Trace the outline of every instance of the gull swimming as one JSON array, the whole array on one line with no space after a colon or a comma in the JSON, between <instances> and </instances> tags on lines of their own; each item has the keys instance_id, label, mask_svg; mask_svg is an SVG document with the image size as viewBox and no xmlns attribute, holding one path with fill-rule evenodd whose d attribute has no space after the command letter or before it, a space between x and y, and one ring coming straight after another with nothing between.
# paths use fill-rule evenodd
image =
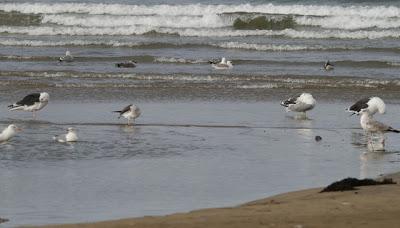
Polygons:
<instances>
[{"instance_id":1,"label":"gull swimming","mask_svg":"<svg viewBox=\"0 0 400 228\"><path fill-rule=\"evenodd\" d=\"M29 111L33 113L33 118L37 117L36 116L36 112L42 109L48 104L49 100L49 94L46 92L43 92L39 93L33 93L26 96L21 100L13 104L8 106L8 107L10 111L19 111L17 110L25 111Z\"/></svg>"},{"instance_id":2,"label":"gull swimming","mask_svg":"<svg viewBox=\"0 0 400 228\"><path fill-rule=\"evenodd\" d=\"M112 111L120 114L118 118L119 119L122 117L126 118L128 121L128 125L130 124L130 120L133 120L133 125L134 123L136 118L137 118L141 115L141 111L140 110L136 105L131 104L127 106L126 107L119 111Z\"/></svg>"},{"instance_id":3,"label":"gull swimming","mask_svg":"<svg viewBox=\"0 0 400 228\"><path fill-rule=\"evenodd\" d=\"M373 96L375 97L372 97L364 98L358 101L347 109L347 111L352 112L352 115L357 114L359 114L364 111L364 110L368 112L371 116L378 112L381 114L385 114L386 110L386 106L384 102L381 98Z\"/></svg>"},{"instance_id":4,"label":"gull swimming","mask_svg":"<svg viewBox=\"0 0 400 228\"><path fill-rule=\"evenodd\" d=\"M59 58L59 62L73 62L74 58L71 54L69 50L67 50L65 54L66 55Z\"/></svg>"},{"instance_id":5,"label":"gull swimming","mask_svg":"<svg viewBox=\"0 0 400 228\"><path fill-rule=\"evenodd\" d=\"M0 143L3 142L7 141L13 137L17 134L17 132L21 131L22 129L17 127L16 125L12 124L11 124L1 132L0 137Z\"/></svg>"},{"instance_id":6,"label":"gull swimming","mask_svg":"<svg viewBox=\"0 0 400 228\"><path fill-rule=\"evenodd\" d=\"M116 63L115 66L119 68L135 68L137 63L136 61L132 60L128 61L119 63Z\"/></svg>"},{"instance_id":7,"label":"gull swimming","mask_svg":"<svg viewBox=\"0 0 400 228\"><path fill-rule=\"evenodd\" d=\"M329 59L328 61L326 61L324 65L324 69L327 71L332 70L334 69L334 65L330 63Z\"/></svg>"},{"instance_id":8,"label":"gull swimming","mask_svg":"<svg viewBox=\"0 0 400 228\"><path fill-rule=\"evenodd\" d=\"M68 128L67 129L67 133L62 135L56 136L53 137L53 138L55 141L63 143L68 142L74 142L78 141L78 138L77 133L75 128L70 127Z\"/></svg>"},{"instance_id":9,"label":"gull swimming","mask_svg":"<svg viewBox=\"0 0 400 228\"><path fill-rule=\"evenodd\" d=\"M227 61L225 57L223 57L219 63L213 61L209 61L209 62L214 69L219 69L217 70L224 69L229 69L233 68L233 65L231 61Z\"/></svg>"},{"instance_id":10,"label":"gull swimming","mask_svg":"<svg viewBox=\"0 0 400 228\"><path fill-rule=\"evenodd\" d=\"M285 107L287 112L291 111L295 112L299 112L304 114L304 117L306 112L311 110L315 107L316 103L316 101L310 93L303 93L299 95L294 97L290 97L290 98L281 102L281 105Z\"/></svg>"}]
</instances>

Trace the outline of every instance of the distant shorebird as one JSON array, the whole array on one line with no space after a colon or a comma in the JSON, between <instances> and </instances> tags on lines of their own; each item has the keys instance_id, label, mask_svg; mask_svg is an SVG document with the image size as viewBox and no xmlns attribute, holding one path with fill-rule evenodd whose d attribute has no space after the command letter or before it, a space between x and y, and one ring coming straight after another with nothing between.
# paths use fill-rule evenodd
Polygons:
<instances>
[{"instance_id":1,"label":"distant shorebird","mask_svg":"<svg viewBox=\"0 0 400 228\"><path fill-rule=\"evenodd\" d=\"M1 132L0 137L0 143L7 141L13 137L17 134L17 132L21 131L22 129L17 127L16 125L12 124L11 124Z\"/></svg>"},{"instance_id":2,"label":"distant shorebird","mask_svg":"<svg viewBox=\"0 0 400 228\"><path fill-rule=\"evenodd\" d=\"M63 56L59 58L59 62L73 62L74 58L71 54L70 51L66 51L65 56Z\"/></svg>"},{"instance_id":3,"label":"distant shorebird","mask_svg":"<svg viewBox=\"0 0 400 228\"><path fill-rule=\"evenodd\" d=\"M133 124L134 123L136 118L137 118L141 115L141 111L140 110L136 105L131 104L127 106L120 111L112 111L120 114L118 118L118 119L122 117L126 118L128 121L128 125L130 124L130 120L133 120Z\"/></svg>"},{"instance_id":4,"label":"distant shorebird","mask_svg":"<svg viewBox=\"0 0 400 228\"><path fill-rule=\"evenodd\" d=\"M36 115L36 111L38 111L45 107L48 104L49 100L49 94L46 92L42 92L40 93L36 93L30 94L26 96L21 100L13 104L8 106L10 111L22 110L23 111L29 111L33 113L33 116L35 119Z\"/></svg>"},{"instance_id":5,"label":"distant shorebird","mask_svg":"<svg viewBox=\"0 0 400 228\"><path fill-rule=\"evenodd\" d=\"M54 136L53 138L55 141L63 143L68 142L74 142L78 141L78 138L77 133L75 128L70 127L67 129L67 133L59 136Z\"/></svg>"},{"instance_id":6,"label":"distant shorebird","mask_svg":"<svg viewBox=\"0 0 400 228\"><path fill-rule=\"evenodd\" d=\"M384 114L386 110L386 106L384 102L381 98L377 97L367 97L369 98L364 98L358 101L347 109L347 111L352 112L352 115L356 114L360 114L364 110L368 112L371 116L378 112L381 114Z\"/></svg>"},{"instance_id":7,"label":"distant shorebird","mask_svg":"<svg viewBox=\"0 0 400 228\"><path fill-rule=\"evenodd\" d=\"M116 63L115 66L119 68L135 68L137 63L136 61L132 60L128 61L119 63Z\"/></svg>"},{"instance_id":8,"label":"distant shorebird","mask_svg":"<svg viewBox=\"0 0 400 228\"><path fill-rule=\"evenodd\" d=\"M233 65L231 61L226 61L226 59L224 56L219 63L215 61L209 61L209 62L214 69L229 69L233 68Z\"/></svg>"},{"instance_id":9,"label":"distant shorebird","mask_svg":"<svg viewBox=\"0 0 400 228\"><path fill-rule=\"evenodd\" d=\"M315 106L316 105L316 101L310 93L303 93L298 96L292 97L288 99L281 102L282 106L286 107L286 111L290 111L303 113L304 117L306 112L307 111L312 110Z\"/></svg>"},{"instance_id":10,"label":"distant shorebird","mask_svg":"<svg viewBox=\"0 0 400 228\"><path fill-rule=\"evenodd\" d=\"M329 59L328 61L326 61L324 65L324 69L327 71L332 70L334 69L334 65L330 63Z\"/></svg>"}]
</instances>

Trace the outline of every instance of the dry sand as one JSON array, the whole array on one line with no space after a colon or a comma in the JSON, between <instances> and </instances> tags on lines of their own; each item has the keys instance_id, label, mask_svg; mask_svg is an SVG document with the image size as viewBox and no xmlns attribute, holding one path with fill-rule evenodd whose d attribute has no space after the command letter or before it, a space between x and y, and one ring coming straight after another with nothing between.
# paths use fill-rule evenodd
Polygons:
<instances>
[{"instance_id":1,"label":"dry sand","mask_svg":"<svg viewBox=\"0 0 400 228\"><path fill-rule=\"evenodd\" d=\"M311 189L287 193L248 203L235 207L197 210L187 213L180 213L164 216L148 216L136 218L81 224L57 225L43 226L62 228L78 227L93 228L133 227L148 228L196 228L203 227L210 228L275 227L307 228L312 227L383 227L400 227L400 184L382 185L361 187L355 191L320 193L321 188ZM400 172L386 176L400 183Z\"/></svg>"}]
</instances>

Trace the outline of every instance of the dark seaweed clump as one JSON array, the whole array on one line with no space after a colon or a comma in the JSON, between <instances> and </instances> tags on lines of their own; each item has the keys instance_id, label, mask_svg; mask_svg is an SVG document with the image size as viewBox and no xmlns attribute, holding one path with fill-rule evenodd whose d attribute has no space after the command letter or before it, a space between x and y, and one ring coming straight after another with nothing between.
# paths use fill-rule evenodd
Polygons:
<instances>
[{"instance_id":1,"label":"dark seaweed clump","mask_svg":"<svg viewBox=\"0 0 400 228\"><path fill-rule=\"evenodd\" d=\"M345 179L335 182L331 184L322 190L321 193L324 192L344 191L357 190L355 187L363 186L376 185L393 184L397 184L391 178L387 179L386 178L382 181L378 181L371 179L365 179L349 178L345 178Z\"/></svg>"},{"instance_id":2,"label":"dark seaweed clump","mask_svg":"<svg viewBox=\"0 0 400 228\"><path fill-rule=\"evenodd\" d=\"M252 19L247 20L239 18L237 18L234 22L233 27L236 29L249 30L253 30L257 29L262 30L281 30L289 28L293 28L296 24L292 16L287 16L280 19L267 19L266 16L259 16Z\"/></svg>"}]
</instances>

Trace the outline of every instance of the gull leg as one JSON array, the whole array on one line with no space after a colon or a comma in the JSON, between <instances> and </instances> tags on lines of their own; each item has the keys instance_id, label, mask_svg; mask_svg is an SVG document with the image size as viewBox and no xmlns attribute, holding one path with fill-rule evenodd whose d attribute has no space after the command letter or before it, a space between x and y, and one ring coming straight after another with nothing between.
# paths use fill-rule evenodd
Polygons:
<instances>
[{"instance_id":1,"label":"gull leg","mask_svg":"<svg viewBox=\"0 0 400 228\"><path fill-rule=\"evenodd\" d=\"M36 119L36 111L34 111L32 113L33 115L33 119Z\"/></svg>"}]
</instances>

